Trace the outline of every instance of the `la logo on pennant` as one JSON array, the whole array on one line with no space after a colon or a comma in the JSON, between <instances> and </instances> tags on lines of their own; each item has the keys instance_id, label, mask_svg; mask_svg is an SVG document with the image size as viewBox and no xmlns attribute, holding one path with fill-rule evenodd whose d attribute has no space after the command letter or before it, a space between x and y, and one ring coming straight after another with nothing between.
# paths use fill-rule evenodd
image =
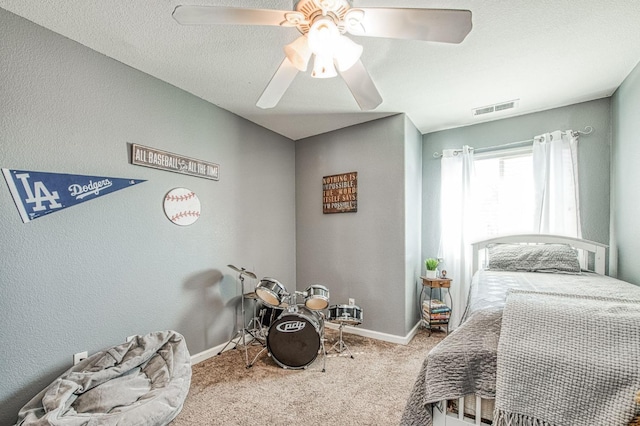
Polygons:
<instances>
[{"instance_id":1,"label":"la logo on pennant","mask_svg":"<svg viewBox=\"0 0 640 426\"><path fill-rule=\"evenodd\" d=\"M44 172L4 169L1 169L24 224L34 219L119 190L144 182L144 180L78 175Z\"/></svg>"}]
</instances>

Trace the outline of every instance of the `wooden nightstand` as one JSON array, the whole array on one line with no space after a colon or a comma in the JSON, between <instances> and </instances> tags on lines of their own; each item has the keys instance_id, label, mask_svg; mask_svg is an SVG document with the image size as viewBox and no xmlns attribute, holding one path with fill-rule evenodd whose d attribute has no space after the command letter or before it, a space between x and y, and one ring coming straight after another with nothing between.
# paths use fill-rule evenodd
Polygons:
<instances>
[{"instance_id":1,"label":"wooden nightstand","mask_svg":"<svg viewBox=\"0 0 640 426\"><path fill-rule=\"evenodd\" d=\"M447 278L429 278L422 276L422 289L419 301L421 316L421 325L427 327L430 331L434 328L439 328L444 329L448 335L448 326L451 313L452 298L449 290L451 285L451 279ZM447 306L443 301L433 299L432 295L433 289L440 289L442 294L442 289L447 289L450 301L450 305ZM429 289L428 298L426 298L426 290Z\"/></svg>"}]
</instances>

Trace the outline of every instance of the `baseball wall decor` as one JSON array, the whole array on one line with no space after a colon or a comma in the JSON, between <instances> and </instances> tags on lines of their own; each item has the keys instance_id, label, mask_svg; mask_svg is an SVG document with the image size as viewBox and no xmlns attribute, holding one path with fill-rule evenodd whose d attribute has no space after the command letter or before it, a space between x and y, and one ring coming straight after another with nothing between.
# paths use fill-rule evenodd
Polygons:
<instances>
[{"instance_id":1,"label":"baseball wall decor","mask_svg":"<svg viewBox=\"0 0 640 426\"><path fill-rule=\"evenodd\" d=\"M165 151L136 144L132 144L131 159L132 164L198 177L219 181L219 170L220 166L218 164L196 159Z\"/></svg>"},{"instance_id":2,"label":"baseball wall decor","mask_svg":"<svg viewBox=\"0 0 640 426\"><path fill-rule=\"evenodd\" d=\"M145 180L135 179L47 172L7 169L2 168L2 172L13 197L22 221L26 223L38 218L84 202L93 200L104 195L145 182Z\"/></svg>"},{"instance_id":3,"label":"baseball wall decor","mask_svg":"<svg viewBox=\"0 0 640 426\"><path fill-rule=\"evenodd\" d=\"M185 226L193 224L200 217L201 207L199 199L194 192L186 188L174 188L166 194L164 201L164 211L168 219L176 225Z\"/></svg>"}]
</instances>

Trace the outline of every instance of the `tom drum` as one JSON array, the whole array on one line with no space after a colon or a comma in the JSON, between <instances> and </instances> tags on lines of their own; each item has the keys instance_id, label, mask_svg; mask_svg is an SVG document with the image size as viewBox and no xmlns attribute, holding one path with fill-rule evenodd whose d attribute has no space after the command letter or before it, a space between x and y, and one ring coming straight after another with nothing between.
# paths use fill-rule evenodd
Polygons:
<instances>
[{"instance_id":1,"label":"tom drum","mask_svg":"<svg viewBox=\"0 0 640 426\"><path fill-rule=\"evenodd\" d=\"M286 294L286 289L282 284L273 278L265 277L257 284L255 292L258 297L266 304L271 307L280 307Z\"/></svg>"},{"instance_id":2,"label":"tom drum","mask_svg":"<svg viewBox=\"0 0 640 426\"><path fill-rule=\"evenodd\" d=\"M304 291L308 294L305 298L305 306L312 310L322 310L326 309L329 305L329 298L330 294L328 288L322 285L311 285Z\"/></svg>"}]
</instances>

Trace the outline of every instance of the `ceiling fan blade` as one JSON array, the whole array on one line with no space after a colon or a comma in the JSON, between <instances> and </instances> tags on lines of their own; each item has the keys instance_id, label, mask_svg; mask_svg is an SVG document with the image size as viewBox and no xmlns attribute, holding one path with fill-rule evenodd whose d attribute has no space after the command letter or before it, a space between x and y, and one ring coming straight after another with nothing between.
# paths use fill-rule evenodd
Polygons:
<instances>
[{"instance_id":1,"label":"ceiling fan blade","mask_svg":"<svg viewBox=\"0 0 640 426\"><path fill-rule=\"evenodd\" d=\"M286 56L278 69L273 76L255 105L261 108L266 109L275 107L298 73L298 70Z\"/></svg>"},{"instance_id":2,"label":"ceiling fan blade","mask_svg":"<svg viewBox=\"0 0 640 426\"><path fill-rule=\"evenodd\" d=\"M172 17L179 23L183 25L235 24L246 25L268 25L279 26L285 19L285 14L292 12L286 11L259 9L251 9L217 6L207 6L179 5L174 10Z\"/></svg>"},{"instance_id":3,"label":"ceiling fan blade","mask_svg":"<svg viewBox=\"0 0 640 426\"><path fill-rule=\"evenodd\" d=\"M461 43L472 28L471 10L393 8L359 8L350 10L345 18L347 25L347 31L354 35L389 38L406 39L451 43ZM350 21L349 17L352 13L355 20Z\"/></svg>"},{"instance_id":4,"label":"ceiling fan blade","mask_svg":"<svg viewBox=\"0 0 640 426\"><path fill-rule=\"evenodd\" d=\"M382 98L361 60L359 60L351 67L344 71L340 71L340 73L352 94L362 110L372 110L379 106L382 102Z\"/></svg>"}]
</instances>

